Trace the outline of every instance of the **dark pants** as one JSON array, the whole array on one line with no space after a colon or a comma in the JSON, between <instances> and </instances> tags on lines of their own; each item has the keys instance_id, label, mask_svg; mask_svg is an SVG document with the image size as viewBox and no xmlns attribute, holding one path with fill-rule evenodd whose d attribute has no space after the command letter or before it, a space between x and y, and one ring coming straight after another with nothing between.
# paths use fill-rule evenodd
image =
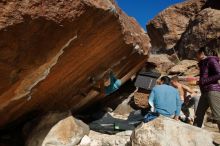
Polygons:
<instances>
[{"instance_id":1,"label":"dark pants","mask_svg":"<svg viewBox=\"0 0 220 146\"><path fill-rule=\"evenodd\" d=\"M208 98L207 99L207 94L202 94L199 101L197 109L195 116L194 123L192 124L198 127L202 127L203 122L204 118L206 112L209 107Z\"/></svg>"},{"instance_id":2,"label":"dark pants","mask_svg":"<svg viewBox=\"0 0 220 146\"><path fill-rule=\"evenodd\" d=\"M204 93L200 98L197 109L196 113L195 117L196 115L193 125L194 125L198 127L202 127L203 122L204 118L206 112L210 105L210 107L212 112L215 120L217 120L218 123L220 120L220 92L216 91L209 91L211 92Z\"/></svg>"},{"instance_id":3,"label":"dark pants","mask_svg":"<svg viewBox=\"0 0 220 146\"><path fill-rule=\"evenodd\" d=\"M194 112L196 113L199 101L199 97L191 97L189 101L187 103L183 103L182 108L181 109L184 114L187 118L190 116L189 108L193 107L194 105Z\"/></svg>"}]
</instances>

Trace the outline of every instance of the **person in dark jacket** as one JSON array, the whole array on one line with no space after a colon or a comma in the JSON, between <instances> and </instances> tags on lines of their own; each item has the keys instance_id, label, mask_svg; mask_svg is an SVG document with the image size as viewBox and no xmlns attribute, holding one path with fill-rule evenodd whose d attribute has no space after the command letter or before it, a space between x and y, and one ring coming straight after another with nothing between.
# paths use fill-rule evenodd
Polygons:
<instances>
[{"instance_id":1,"label":"person in dark jacket","mask_svg":"<svg viewBox=\"0 0 220 146\"><path fill-rule=\"evenodd\" d=\"M199 62L200 73L200 77L199 84L201 92L201 97L199 101L198 107L196 112L196 116L194 121L194 125L200 127L202 127L204 117L206 110L210 107L213 114L213 117L216 121L220 130L220 86L219 82L220 78L220 69L219 58L215 56L207 56L209 55L206 50L207 49L203 47L198 50L197 54L197 58Z\"/></svg>"}]
</instances>

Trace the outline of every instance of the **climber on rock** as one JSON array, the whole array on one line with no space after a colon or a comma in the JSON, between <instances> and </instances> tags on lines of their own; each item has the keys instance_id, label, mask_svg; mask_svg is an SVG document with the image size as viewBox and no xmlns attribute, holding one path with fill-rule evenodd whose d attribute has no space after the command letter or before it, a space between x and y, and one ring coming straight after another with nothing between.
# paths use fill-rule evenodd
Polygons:
<instances>
[{"instance_id":1,"label":"climber on rock","mask_svg":"<svg viewBox=\"0 0 220 146\"><path fill-rule=\"evenodd\" d=\"M100 75L103 77L96 77L97 78L102 78L100 79L99 80L100 81L96 81L99 79L95 79L95 77L92 77L90 80L93 85L93 89L102 93L104 97L105 96L110 95L112 93L116 91L120 88L122 84L122 80L116 78L115 74L113 73L112 69L108 69L108 70L104 72L104 75Z\"/></svg>"},{"instance_id":2,"label":"climber on rock","mask_svg":"<svg viewBox=\"0 0 220 146\"><path fill-rule=\"evenodd\" d=\"M122 84L121 80L117 79L112 70L109 70L109 72L107 76L104 80L104 93L105 95L109 95L119 89Z\"/></svg>"}]
</instances>

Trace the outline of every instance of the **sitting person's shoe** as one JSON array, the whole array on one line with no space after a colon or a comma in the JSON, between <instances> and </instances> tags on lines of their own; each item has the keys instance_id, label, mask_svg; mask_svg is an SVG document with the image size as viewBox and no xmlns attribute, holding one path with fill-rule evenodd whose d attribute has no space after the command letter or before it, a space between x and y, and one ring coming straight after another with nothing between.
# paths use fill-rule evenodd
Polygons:
<instances>
[{"instance_id":1,"label":"sitting person's shoe","mask_svg":"<svg viewBox=\"0 0 220 146\"><path fill-rule=\"evenodd\" d=\"M193 125L194 120L192 118L188 117L186 121L186 123L191 124L189 125Z\"/></svg>"},{"instance_id":2,"label":"sitting person's shoe","mask_svg":"<svg viewBox=\"0 0 220 146\"><path fill-rule=\"evenodd\" d=\"M213 144L216 146L220 146L220 144L214 141L213 140Z\"/></svg>"},{"instance_id":3,"label":"sitting person's shoe","mask_svg":"<svg viewBox=\"0 0 220 146\"><path fill-rule=\"evenodd\" d=\"M219 134L214 135L216 134L214 134L213 140L213 144L216 146L220 146L220 139Z\"/></svg>"}]
</instances>

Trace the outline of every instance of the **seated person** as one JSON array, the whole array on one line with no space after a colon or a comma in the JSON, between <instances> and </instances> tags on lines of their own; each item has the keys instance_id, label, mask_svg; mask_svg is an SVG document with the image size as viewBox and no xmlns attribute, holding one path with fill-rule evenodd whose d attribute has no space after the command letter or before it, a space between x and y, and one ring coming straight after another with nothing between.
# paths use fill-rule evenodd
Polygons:
<instances>
[{"instance_id":1,"label":"seated person","mask_svg":"<svg viewBox=\"0 0 220 146\"><path fill-rule=\"evenodd\" d=\"M149 97L149 104L151 105L153 113L154 112L156 112L162 115L173 118L176 120L180 119L179 118L181 108L181 104L179 95L178 90L177 91L174 87L170 86L170 78L166 76L165 76L161 78L161 85L156 86L153 88Z\"/></svg>"},{"instance_id":2,"label":"seated person","mask_svg":"<svg viewBox=\"0 0 220 146\"><path fill-rule=\"evenodd\" d=\"M182 85L179 81L179 78L176 76L175 76L171 78L171 82L172 86L173 86L178 89L180 97L180 98L182 105L182 111L186 117L186 120L192 120L193 118L192 116L190 119L190 115L189 108L193 106L194 106L194 111L195 113L198 105L199 99L199 98L194 91L187 86L183 84ZM191 94L187 96L187 93Z\"/></svg>"}]
</instances>

